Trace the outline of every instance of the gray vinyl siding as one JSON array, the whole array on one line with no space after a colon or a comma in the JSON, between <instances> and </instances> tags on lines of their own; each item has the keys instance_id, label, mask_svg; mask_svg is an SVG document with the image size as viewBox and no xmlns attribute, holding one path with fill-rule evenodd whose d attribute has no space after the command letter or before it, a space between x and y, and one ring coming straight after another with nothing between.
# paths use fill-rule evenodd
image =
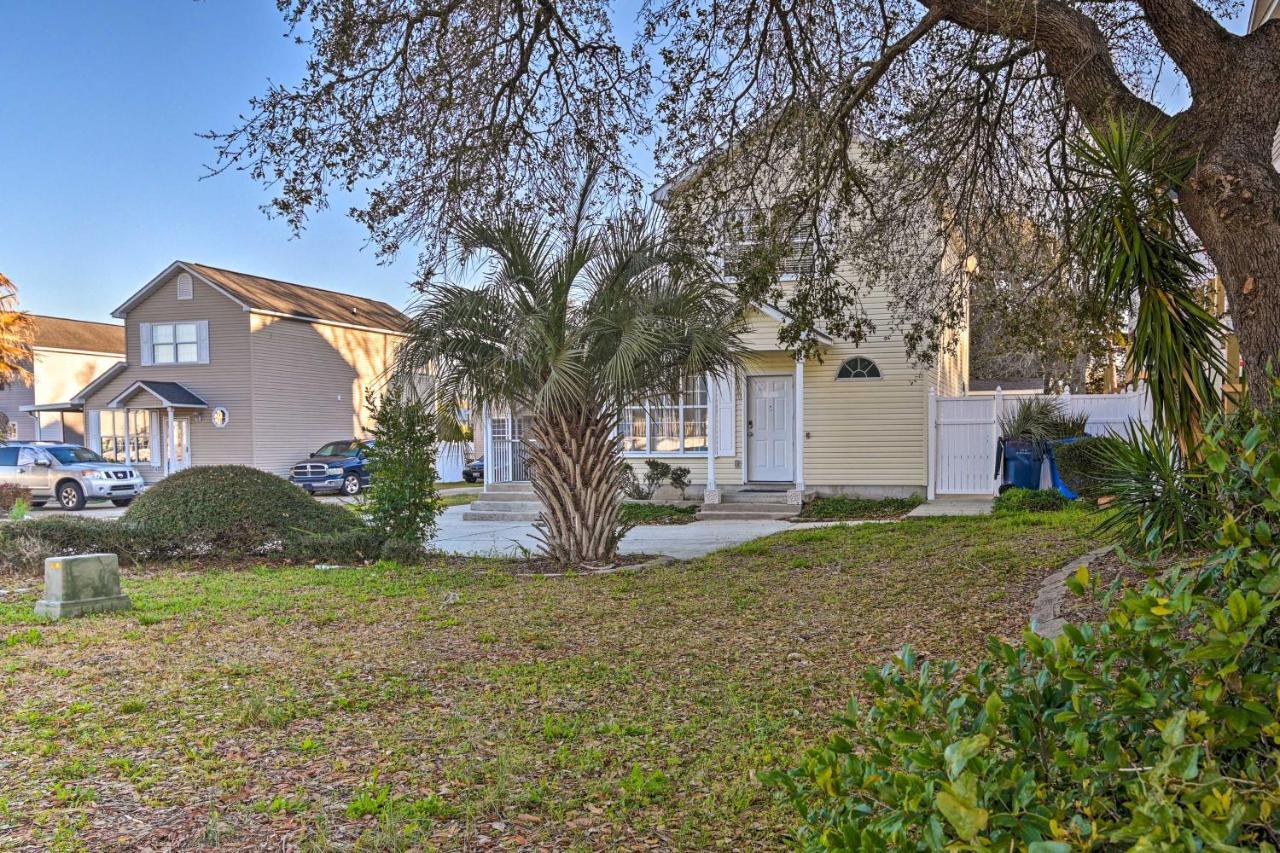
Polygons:
<instances>
[{"instance_id":1,"label":"gray vinyl siding","mask_svg":"<svg viewBox=\"0 0 1280 853\"><path fill-rule=\"evenodd\" d=\"M19 411L21 406L34 404L35 400L34 388L29 384L18 381L8 381L0 391L0 409L16 427L15 437L20 440L36 440L35 430L36 422L29 413Z\"/></svg>"},{"instance_id":2,"label":"gray vinyl siding","mask_svg":"<svg viewBox=\"0 0 1280 853\"><path fill-rule=\"evenodd\" d=\"M251 323L254 464L261 468L285 476L291 466L328 441L367 436L368 425L364 402L365 392L380 388L399 336L254 314Z\"/></svg>"},{"instance_id":3,"label":"gray vinyl siding","mask_svg":"<svg viewBox=\"0 0 1280 853\"><path fill-rule=\"evenodd\" d=\"M107 403L134 382L142 379L179 382L214 407L226 407L230 419L224 428L214 428L208 412L192 413L190 435L192 465L225 464L253 464L253 423L250 372L249 314L230 298L196 279L191 300L178 300L174 275L128 312L125 324L128 367L86 399L86 411L105 409ZM160 323L203 320L208 322L209 364L141 365L140 324ZM147 480L159 479L161 468L159 464L139 467ZM154 417L166 417L162 409Z\"/></svg>"}]
</instances>

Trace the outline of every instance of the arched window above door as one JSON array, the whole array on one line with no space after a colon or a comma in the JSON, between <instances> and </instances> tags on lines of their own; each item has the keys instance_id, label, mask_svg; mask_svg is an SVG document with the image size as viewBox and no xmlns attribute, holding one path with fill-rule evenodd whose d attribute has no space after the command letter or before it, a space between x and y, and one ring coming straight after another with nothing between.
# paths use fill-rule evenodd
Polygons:
<instances>
[{"instance_id":1,"label":"arched window above door","mask_svg":"<svg viewBox=\"0 0 1280 853\"><path fill-rule=\"evenodd\" d=\"M871 360L862 356L856 356L844 362L840 367L837 373L837 379L877 379L882 377L879 367Z\"/></svg>"}]
</instances>

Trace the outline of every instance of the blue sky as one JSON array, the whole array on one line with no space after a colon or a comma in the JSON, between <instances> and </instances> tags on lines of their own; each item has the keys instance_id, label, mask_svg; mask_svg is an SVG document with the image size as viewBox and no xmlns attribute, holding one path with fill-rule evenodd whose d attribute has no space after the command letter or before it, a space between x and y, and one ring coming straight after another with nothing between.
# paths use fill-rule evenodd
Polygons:
<instances>
[{"instance_id":1,"label":"blue sky","mask_svg":"<svg viewBox=\"0 0 1280 853\"><path fill-rule=\"evenodd\" d=\"M295 240L286 225L259 212L269 193L240 173L201 180L213 149L197 132L228 127L269 80L291 82L298 79L306 56L287 39L275 4L266 0L129 0L125 2L71 2L67 0L0 0L5 39L0 54L0 269L20 286L22 307L36 313L109 320L109 312L174 259L186 259L380 298L403 307L415 267L412 250L380 266L362 228L347 218L341 205L315 216L306 232Z\"/></svg>"}]
</instances>

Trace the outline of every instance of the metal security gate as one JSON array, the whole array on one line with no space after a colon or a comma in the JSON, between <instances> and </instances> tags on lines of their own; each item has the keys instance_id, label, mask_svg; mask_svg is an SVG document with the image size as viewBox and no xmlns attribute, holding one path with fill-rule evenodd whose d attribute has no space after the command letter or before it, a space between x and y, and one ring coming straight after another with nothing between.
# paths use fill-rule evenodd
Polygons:
<instances>
[{"instance_id":1,"label":"metal security gate","mask_svg":"<svg viewBox=\"0 0 1280 853\"><path fill-rule=\"evenodd\" d=\"M489 420L488 447L486 453L486 467L489 472L487 483L498 483L526 482L530 479L527 444L524 438L527 417L495 416Z\"/></svg>"},{"instance_id":2,"label":"metal security gate","mask_svg":"<svg viewBox=\"0 0 1280 853\"><path fill-rule=\"evenodd\" d=\"M939 397L931 389L929 399L928 430L929 477L928 496L965 494L972 495L996 493L1000 481L996 474L996 458L1000 419L1005 411L1012 411L1023 397L1005 395L998 390L993 396ZM1057 397L1065 413L1072 415L1088 414L1086 432L1091 435L1115 434L1125 436L1131 421L1151 424L1151 409L1148 395L1142 390L1118 394L1078 395L1064 394Z\"/></svg>"}]
</instances>

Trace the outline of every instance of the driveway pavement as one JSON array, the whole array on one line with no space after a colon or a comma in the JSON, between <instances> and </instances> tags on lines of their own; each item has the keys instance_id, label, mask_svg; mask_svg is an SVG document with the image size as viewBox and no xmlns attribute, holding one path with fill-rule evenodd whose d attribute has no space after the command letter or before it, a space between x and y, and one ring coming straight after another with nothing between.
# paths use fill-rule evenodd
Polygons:
<instances>
[{"instance_id":1,"label":"driveway pavement","mask_svg":"<svg viewBox=\"0 0 1280 853\"><path fill-rule=\"evenodd\" d=\"M714 551L782 531L823 526L831 526L832 522L790 523L785 521L753 520L749 521L699 521L682 525L648 525L635 527L627 533L620 546L620 552L627 553L659 554L684 559L698 557ZM430 546L446 553L491 556L518 556L526 550L535 552L539 546L532 523L462 521L462 514L468 507L459 506L447 508L438 520L438 535Z\"/></svg>"}]
</instances>

